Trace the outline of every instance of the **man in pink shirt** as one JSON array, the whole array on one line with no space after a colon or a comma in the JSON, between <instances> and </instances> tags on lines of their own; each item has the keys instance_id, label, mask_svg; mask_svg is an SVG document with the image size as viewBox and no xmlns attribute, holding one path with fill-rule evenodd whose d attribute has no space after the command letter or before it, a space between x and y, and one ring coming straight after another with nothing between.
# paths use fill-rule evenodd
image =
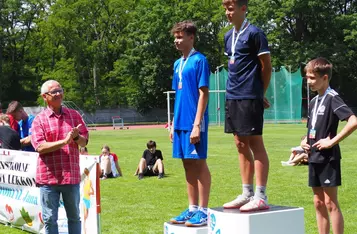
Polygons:
<instances>
[{"instance_id":1,"label":"man in pink shirt","mask_svg":"<svg viewBox=\"0 0 357 234\"><path fill-rule=\"evenodd\" d=\"M58 209L61 193L68 220L68 230L69 234L81 234L81 225L79 207L80 198L79 185L81 180L79 162L79 147L85 147L88 141L88 131L80 114L76 111L62 106L63 95L64 91L59 83L53 80L49 80L44 83L41 88L41 95L47 104L47 108L38 114L35 118L32 124L32 129L31 142L36 151L39 153L38 164L36 176L36 182L40 189L42 211L46 234L58 234L58 227L57 223L58 215Z\"/></svg>"}]
</instances>

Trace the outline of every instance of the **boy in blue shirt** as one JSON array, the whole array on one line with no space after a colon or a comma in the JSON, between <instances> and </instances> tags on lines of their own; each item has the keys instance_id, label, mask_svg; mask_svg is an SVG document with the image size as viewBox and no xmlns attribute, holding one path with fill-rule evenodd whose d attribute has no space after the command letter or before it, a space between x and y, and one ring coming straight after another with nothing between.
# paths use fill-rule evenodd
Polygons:
<instances>
[{"instance_id":1,"label":"boy in blue shirt","mask_svg":"<svg viewBox=\"0 0 357 234\"><path fill-rule=\"evenodd\" d=\"M269 209L266 193L266 187L268 176L269 166L269 162L262 138L264 108L269 108L269 103L264 97L270 81L272 68L270 58L270 53L267 40L262 30L251 24L246 20L246 15L248 0L223 0L223 4L227 18L234 26L224 37L225 49L225 55L229 57L228 68L228 77L226 91L225 132L233 134L235 143L239 153L240 169L243 190L242 194L232 201L224 204L223 207L227 209L237 208L241 211L251 211ZM256 176L256 189L254 194L253 187L254 171Z\"/></svg>"},{"instance_id":2,"label":"boy in blue shirt","mask_svg":"<svg viewBox=\"0 0 357 234\"><path fill-rule=\"evenodd\" d=\"M348 106L346 105L337 92L329 87L329 82L332 76L332 65L326 58L318 58L309 62L306 66L304 70L307 81L311 90L315 91L319 94L311 100L309 107L308 123L307 124L308 129L307 136L301 143L301 147L309 152L309 185L312 189L314 196L314 204L318 229L320 234L330 233L330 221L329 214L330 214L333 232L335 234L340 234L344 233L344 222L343 217L338 200L338 188L341 184L341 155L339 143L341 141L353 132L357 127L357 118ZM340 120L348 121L341 131L337 134L338 125Z\"/></svg>"},{"instance_id":3,"label":"boy in blue shirt","mask_svg":"<svg viewBox=\"0 0 357 234\"><path fill-rule=\"evenodd\" d=\"M175 47L182 53L182 57L174 63L174 71L172 84L172 88L176 91L175 100L173 127L170 132L170 139L173 143L173 157L181 159L185 170L189 207L178 216L171 219L170 223L183 224L187 226L202 226L207 224L207 209L210 191L211 177L206 161L207 156L208 130L208 112L207 107L209 91L209 78L210 72L208 63L204 55L197 51L193 48L197 27L190 21L183 21L175 25L171 31L175 38Z\"/></svg>"}]
</instances>

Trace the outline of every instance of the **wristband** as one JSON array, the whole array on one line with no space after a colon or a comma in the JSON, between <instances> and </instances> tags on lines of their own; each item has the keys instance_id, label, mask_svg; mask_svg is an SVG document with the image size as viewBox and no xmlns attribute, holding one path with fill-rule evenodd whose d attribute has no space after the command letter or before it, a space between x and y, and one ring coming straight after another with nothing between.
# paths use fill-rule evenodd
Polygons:
<instances>
[{"instance_id":1,"label":"wristband","mask_svg":"<svg viewBox=\"0 0 357 234\"><path fill-rule=\"evenodd\" d=\"M77 137L73 138L74 141L77 141L79 138L79 134Z\"/></svg>"}]
</instances>

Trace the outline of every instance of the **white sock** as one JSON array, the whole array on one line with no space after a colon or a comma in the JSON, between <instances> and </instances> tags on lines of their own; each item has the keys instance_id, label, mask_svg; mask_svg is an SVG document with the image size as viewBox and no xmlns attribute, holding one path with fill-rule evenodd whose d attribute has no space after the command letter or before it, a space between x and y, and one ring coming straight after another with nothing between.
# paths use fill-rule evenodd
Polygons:
<instances>
[{"instance_id":1,"label":"white sock","mask_svg":"<svg viewBox=\"0 0 357 234\"><path fill-rule=\"evenodd\" d=\"M243 190L242 195L243 195L247 197L249 197L254 196L253 185L254 184L243 184L242 187L243 187L242 192Z\"/></svg>"},{"instance_id":2,"label":"white sock","mask_svg":"<svg viewBox=\"0 0 357 234\"><path fill-rule=\"evenodd\" d=\"M255 198L266 199L266 186L256 186Z\"/></svg>"},{"instance_id":3,"label":"white sock","mask_svg":"<svg viewBox=\"0 0 357 234\"><path fill-rule=\"evenodd\" d=\"M196 205L189 205L189 211L192 212L197 211L199 207Z\"/></svg>"},{"instance_id":4,"label":"white sock","mask_svg":"<svg viewBox=\"0 0 357 234\"><path fill-rule=\"evenodd\" d=\"M203 207L199 207L199 210L206 214L206 216L208 211L207 208Z\"/></svg>"}]
</instances>

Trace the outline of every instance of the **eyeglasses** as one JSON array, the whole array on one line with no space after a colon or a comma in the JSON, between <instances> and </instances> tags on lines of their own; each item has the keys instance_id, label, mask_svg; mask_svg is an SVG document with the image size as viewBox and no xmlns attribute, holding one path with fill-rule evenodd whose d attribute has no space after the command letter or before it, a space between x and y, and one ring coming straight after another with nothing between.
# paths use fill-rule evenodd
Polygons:
<instances>
[{"instance_id":1,"label":"eyeglasses","mask_svg":"<svg viewBox=\"0 0 357 234\"><path fill-rule=\"evenodd\" d=\"M54 90L44 93L52 96L58 94L56 93L63 94L64 93L64 89L58 89Z\"/></svg>"}]
</instances>

